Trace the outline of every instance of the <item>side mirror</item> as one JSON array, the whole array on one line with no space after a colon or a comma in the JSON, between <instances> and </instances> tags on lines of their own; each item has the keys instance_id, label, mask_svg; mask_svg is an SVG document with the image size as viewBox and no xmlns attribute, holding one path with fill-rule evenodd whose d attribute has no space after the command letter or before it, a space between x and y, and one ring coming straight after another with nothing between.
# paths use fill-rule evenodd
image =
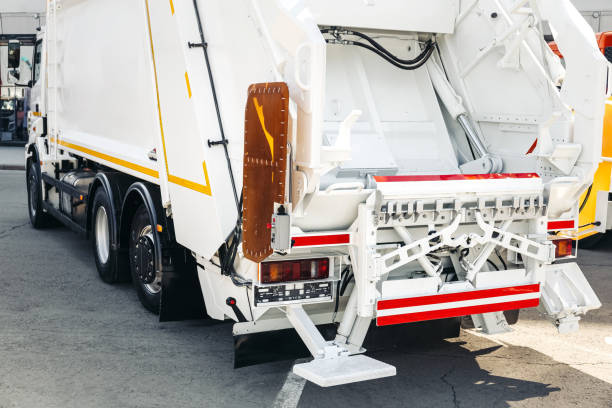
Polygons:
<instances>
[{"instance_id":1,"label":"side mirror","mask_svg":"<svg viewBox=\"0 0 612 408\"><path fill-rule=\"evenodd\" d=\"M10 40L8 44L8 68L12 68L15 69L19 68L20 64L21 55L20 54L20 49L21 45L18 40Z\"/></svg>"}]
</instances>

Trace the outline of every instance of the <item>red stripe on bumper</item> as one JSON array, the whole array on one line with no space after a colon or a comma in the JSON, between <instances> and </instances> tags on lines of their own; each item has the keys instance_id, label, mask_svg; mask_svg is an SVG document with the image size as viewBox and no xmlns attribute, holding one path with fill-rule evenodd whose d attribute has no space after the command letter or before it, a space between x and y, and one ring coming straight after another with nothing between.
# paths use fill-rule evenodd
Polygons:
<instances>
[{"instance_id":1,"label":"red stripe on bumper","mask_svg":"<svg viewBox=\"0 0 612 408\"><path fill-rule=\"evenodd\" d=\"M473 174L469 175L463 174L441 175L417 175L395 176L378 176L374 177L376 182L402 182L425 181L447 181L470 180L510 179L515 179L538 178L540 177L537 173L497 173L493 174Z\"/></svg>"},{"instance_id":2,"label":"red stripe on bumper","mask_svg":"<svg viewBox=\"0 0 612 408\"><path fill-rule=\"evenodd\" d=\"M571 229L575 228L575 221L573 220L564 220L560 221L549 221L547 225L547 229L550 230L556 230Z\"/></svg>"},{"instance_id":3,"label":"red stripe on bumper","mask_svg":"<svg viewBox=\"0 0 612 408\"><path fill-rule=\"evenodd\" d=\"M316 246L329 245L333 245L350 244L350 234L340 234L338 235L332 235L310 236L298 236L292 237L292 247Z\"/></svg>"},{"instance_id":4,"label":"red stripe on bumper","mask_svg":"<svg viewBox=\"0 0 612 408\"><path fill-rule=\"evenodd\" d=\"M528 299L519 301L482 305L459 308L430 311L377 317L377 326L381 326L416 322L463 316L467 315L494 312L533 307L539 306L539 299Z\"/></svg>"},{"instance_id":5,"label":"red stripe on bumper","mask_svg":"<svg viewBox=\"0 0 612 408\"><path fill-rule=\"evenodd\" d=\"M382 300L377 303L377 310L383 310L407 307L427 305L469 300L522 294L527 293L535 293L540 291L540 283L528 285L493 289L477 290L462 292L434 295L409 298Z\"/></svg>"}]
</instances>

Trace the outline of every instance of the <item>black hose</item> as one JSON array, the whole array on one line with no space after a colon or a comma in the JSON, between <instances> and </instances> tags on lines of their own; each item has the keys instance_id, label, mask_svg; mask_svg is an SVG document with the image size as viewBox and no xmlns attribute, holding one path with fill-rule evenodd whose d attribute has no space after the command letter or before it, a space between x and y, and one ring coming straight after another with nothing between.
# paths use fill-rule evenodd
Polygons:
<instances>
[{"instance_id":1,"label":"black hose","mask_svg":"<svg viewBox=\"0 0 612 408\"><path fill-rule=\"evenodd\" d=\"M345 280L343 281L342 286L340 291L340 295L343 296L345 291L348 286L348 285L352 280L354 278L354 274L351 272Z\"/></svg>"},{"instance_id":2,"label":"black hose","mask_svg":"<svg viewBox=\"0 0 612 408\"><path fill-rule=\"evenodd\" d=\"M600 220L595 222L590 223L582 225L581 225L577 228L580 228L578 229L590 226L600 226L601 224Z\"/></svg>"},{"instance_id":3,"label":"black hose","mask_svg":"<svg viewBox=\"0 0 612 408\"><path fill-rule=\"evenodd\" d=\"M495 252L498 258L502 264L505 270L507 270L508 269L506 264L504 260L501 256L499 252L496 247Z\"/></svg>"},{"instance_id":4,"label":"black hose","mask_svg":"<svg viewBox=\"0 0 612 408\"><path fill-rule=\"evenodd\" d=\"M241 205L239 203L238 195L228 150L227 144L228 142L225 136L223 124L220 112L220 109L216 92L215 84L207 50L207 44L205 38L200 15L198 7L197 0L193 0L194 8L201 41L201 45L204 55L207 68L212 95L216 111L216 114L222 143L224 148L229 174L239 218L242 211Z\"/></svg>"},{"instance_id":5,"label":"black hose","mask_svg":"<svg viewBox=\"0 0 612 408\"><path fill-rule=\"evenodd\" d=\"M579 208L579 213L582 212L582 211L586 205L587 202L590 196L592 190L593 184L591 184L588 189L584 199Z\"/></svg>"},{"instance_id":6,"label":"black hose","mask_svg":"<svg viewBox=\"0 0 612 408\"><path fill-rule=\"evenodd\" d=\"M326 39L325 41L330 44L353 45L361 47L375 53L379 56L398 68L406 70L415 70L423 66L431 56L436 48L437 44L431 40L427 42L425 48L414 59L402 59L396 56L371 37L365 34L360 32L336 28L321 29L321 34L330 34L334 36L334 39ZM347 35L356 36L369 42L371 45L365 44L361 42L343 39L341 35Z\"/></svg>"},{"instance_id":7,"label":"black hose","mask_svg":"<svg viewBox=\"0 0 612 408\"><path fill-rule=\"evenodd\" d=\"M367 41L375 48L381 52L386 55L391 59L396 62L403 65L412 65L420 62L425 56L428 52L430 46L434 46L432 41L428 41L427 45L424 50L422 50L420 54L414 58L405 60L398 57L393 54L385 48L379 43L371 37L363 33L355 31L349 30L344 30L336 28L330 28L321 30L322 33L330 33L336 37L336 34L347 35L351 35L359 37Z\"/></svg>"},{"instance_id":8,"label":"black hose","mask_svg":"<svg viewBox=\"0 0 612 408\"><path fill-rule=\"evenodd\" d=\"M405 70L415 70L423 66L427 62L429 58L433 53L434 47L429 47L426 51L425 57L418 63L414 65L403 65L395 61L382 52L371 46L359 42L349 41L343 41L342 44L359 46L375 53L388 62L398 68ZM334 43L334 40L331 40L331 43Z\"/></svg>"},{"instance_id":9,"label":"black hose","mask_svg":"<svg viewBox=\"0 0 612 408\"><path fill-rule=\"evenodd\" d=\"M494 268L495 268L496 271L499 271L499 269L491 260L487 259L487 263L488 263Z\"/></svg>"},{"instance_id":10,"label":"black hose","mask_svg":"<svg viewBox=\"0 0 612 408\"><path fill-rule=\"evenodd\" d=\"M420 62L425 56L429 50L429 47L433 46L431 41L428 41L426 46L419 55L412 59L405 60L395 56L391 52L386 49L379 43L372 38L362 33L353 31L348 31L347 34L357 36L366 40L374 47L380 51L385 54L390 58L400 64L405 65L412 65Z\"/></svg>"}]
</instances>

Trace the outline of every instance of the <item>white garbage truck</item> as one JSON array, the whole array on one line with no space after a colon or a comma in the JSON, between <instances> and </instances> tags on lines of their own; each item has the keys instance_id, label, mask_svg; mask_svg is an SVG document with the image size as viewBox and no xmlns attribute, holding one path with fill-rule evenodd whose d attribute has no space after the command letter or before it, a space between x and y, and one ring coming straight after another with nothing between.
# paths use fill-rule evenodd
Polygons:
<instances>
[{"instance_id":1,"label":"white garbage truck","mask_svg":"<svg viewBox=\"0 0 612 408\"><path fill-rule=\"evenodd\" d=\"M204 315L216 320L233 319L236 350L258 335L284 334L284 343L296 342L311 353L312 361L294 365L295 373L324 387L394 375L395 367L367 356L367 338L390 327L414 330L420 322L447 322L457 334L459 325L469 315L474 326L489 334L509 329L520 309L536 307L563 333L577 329L580 316L601 304L575 261L576 249L562 231L577 228L578 198L590 184L601 157L602 121L611 78L609 65L597 47L593 31L568 0L48 0L47 24L40 34L40 48L26 150L29 214L34 228L43 228L52 218L91 238L97 269L104 282L132 281L143 306L167 320ZM550 26L565 60L564 68L543 39L543 22ZM537 149L525 154L537 138Z\"/></svg>"}]
</instances>

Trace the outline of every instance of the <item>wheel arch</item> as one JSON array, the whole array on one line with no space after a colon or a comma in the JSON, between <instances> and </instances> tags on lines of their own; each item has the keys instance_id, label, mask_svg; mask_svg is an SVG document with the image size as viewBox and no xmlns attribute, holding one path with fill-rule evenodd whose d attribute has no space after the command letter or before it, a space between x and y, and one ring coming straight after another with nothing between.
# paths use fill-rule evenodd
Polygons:
<instances>
[{"instance_id":1,"label":"wheel arch","mask_svg":"<svg viewBox=\"0 0 612 408\"><path fill-rule=\"evenodd\" d=\"M98 189L102 188L109 198L109 201L112 208L112 216L109 217L112 224L113 235L112 240L113 250L117 250L119 241L119 223L120 213L117 211L121 209L120 200L117 196L117 191L113 187L113 177L105 172L98 172L95 177L89 188L87 208L87 221L86 225L87 233L90 235L93 216L93 204L95 195Z\"/></svg>"},{"instance_id":2,"label":"wheel arch","mask_svg":"<svg viewBox=\"0 0 612 408\"><path fill-rule=\"evenodd\" d=\"M29 169L30 165L33 161L38 162L39 158L39 153L36 144L33 143L28 146L26 152L27 150L28 156L29 155L26 160L26 167L25 165L26 177L30 176L29 175ZM40 164L37 163L36 167L38 174L39 180L43 179L42 178L41 173Z\"/></svg>"},{"instance_id":3,"label":"wheel arch","mask_svg":"<svg viewBox=\"0 0 612 408\"><path fill-rule=\"evenodd\" d=\"M161 209L161 204L156 205L156 200L153 198L159 195L152 191L153 187L142 181L136 181L130 185L126 192L121 205L121 212L119 232L119 244L122 249L127 251L129 244L129 237L132 219L136 211L141 204L145 206L147 212L152 225L155 253L156 272L161 272L162 266L162 237L157 227L162 217L159 212Z\"/></svg>"},{"instance_id":4,"label":"wheel arch","mask_svg":"<svg viewBox=\"0 0 612 408\"><path fill-rule=\"evenodd\" d=\"M94 215L94 199L96 194L99 189L103 189L109 199L109 203L111 207L111 212L109 219L111 226L111 250L117 253L115 269L117 274L116 281L130 281L129 266L129 261L126 250L121 246L120 233L120 225L123 191L125 191L125 185L129 183L129 180L121 174L112 172L98 171L94 179L89 188L87 200L87 220L86 225L87 233L93 240L92 231L92 222Z\"/></svg>"}]
</instances>

